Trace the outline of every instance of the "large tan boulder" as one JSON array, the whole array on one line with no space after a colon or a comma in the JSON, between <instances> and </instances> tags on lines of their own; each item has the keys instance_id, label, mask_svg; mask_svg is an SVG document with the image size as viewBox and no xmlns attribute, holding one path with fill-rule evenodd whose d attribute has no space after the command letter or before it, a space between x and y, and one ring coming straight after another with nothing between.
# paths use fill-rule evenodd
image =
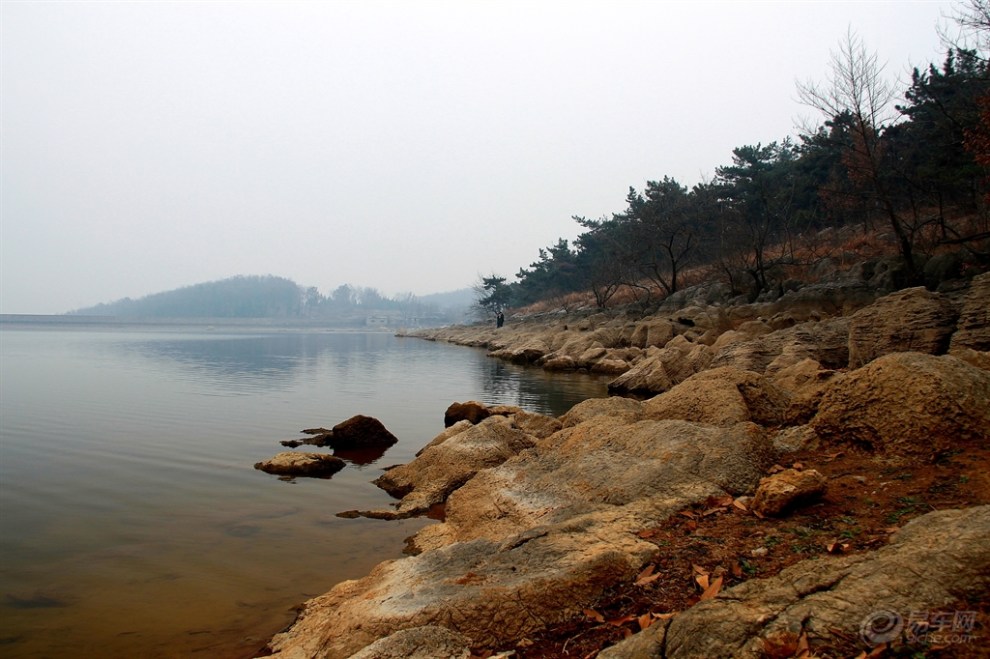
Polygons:
<instances>
[{"instance_id":1,"label":"large tan boulder","mask_svg":"<svg viewBox=\"0 0 990 659\"><path fill-rule=\"evenodd\" d=\"M760 373L781 369L805 359L813 359L831 368L844 367L848 360L848 319L830 319L822 322L807 322L775 331L767 331L746 340L718 340L713 347L713 355L709 367L731 366Z\"/></svg>"},{"instance_id":2,"label":"large tan boulder","mask_svg":"<svg viewBox=\"0 0 990 659\"><path fill-rule=\"evenodd\" d=\"M433 505L443 502L449 494L480 470L500 464L510 457L535 444L532 436L515 426L510 418L497 415L489 417L459 433L447 437L445 441L431 445L410 463L392 468L374 481L377 485L391 494L403 498L396 513L402 517L426 511Z\"/></svg>"},{"instance_id":3,"label":"large tan boulder","mask_svg":"<svg viewBox=\"0 0 990 659\"><path fill-rule=\"evenodd\" d=\"M769 434L757 425L746 423L724 428L672 420L617 423L604 416L596 416L549 437L532 450L478 474L448 497L445 523L421 530L413 539L413 546L421 550L479 538L497 540L552 524L564 524L583 515L608 513L614 533L633 531L635 526L672 514L689 502L728 492L736 495L752 492L776 456Z\"/></svg>"},{"instance_id":4,"label":"large tan boulder","mask_svg":"<svg viewBox=\"0 0 990 659\"><path fill-rule=\"evenodd\" d=\"M986 442L990 437L990 373L950 356L935 356L918 353L895 353L878 358L862 368L833 377L822 397L817 415L809 423L822 439L828 442L852 442L883 450L930 453L974 441Z\"/></svg>"},{"instance_id":5,"label":"large tan boulder","mask_svg":"<svg viewBox=\"0 0 990 659\"><path fill-rule=\"evenodd\" d=\"M362 579L340 583L327 594L307 601L293 625L269 641L271 656L283 659L344 659L377 641L403 630L427 626L443 626L469 638L474 647L497 647L511 644L550 625L573 617L597 598L612 582L634 578L656 547L630 533L606 538L607 529L594 529L595 519L584 523L589 532L533 534L499 543L484 539L458 543L410 557L381 563Z\"/></svg>"},{"instance_id":6,"label":"large tan boulder","mask_svg":"<svg viewBox=\"0 0 990 659\"><path fill-rule=\"evenodd\" d=\"M818 411L818 407L830 381L837 373L832 370L823 368L819 362L809 357L777 370L768 369L766 378L781 392L785 392L788 400L787 408L781 420L784 425L806 424Z\"/></svg>"},{"instance_id":7,"label":"large tan boulder","mask_svg":"<svg viewBox=\"0 0 990 659\"><path fill-rule=\"evenodd\" d=\"M609 391L615 393L656 394L667 390L698 372L708 367L712 354L710 346L689 341L684 335L677 335L662 349L648 348L645 355L628 371L608 384Z\"/></svg>"},{"instance_id":8,"label":"large tan boulder","mask_svg":"<svg viewBox=\"0 0 990 659\"><path fill-rule=\"evenodd\" d=\"M637 347L645 349L652 346L657 347L663 347L675 336L675 328L672 322L666 319L660 318L650 318L636 324L634 330L629 339L630 344Z\"/></svg>"},{"instance_id":9,"label":"large tan boulder","mask_svg":"<svg viewBox=\"0 0 990 659\"><path fill-rule=\"evenodd\" d=\"M931 292L921 286L891 293L852 315L849 330L849 367L857 368L885 354L910 351L938 355L947 353L955 325L957 314L949 300L940 294Z\"/></svg>"},{"instance_id":10,"label":"large tan boulder","mask_svg":"<svg viewBox=\"0 0 990 659\"><path fill-rule=\"evenodd\" d=\"M732 367L711 368L692 376L666 392L644 402L643 409L646 419L674 419L723 426L749 421L770 425L778 423L789 406L787 395L759 374Z\"/></svg>"},{"instance_id":11,"label":"large tan boulder","mask_svg":"<svg viewBox=\"0 0 990 659\"><path fill-rule=\"evenodd\" d=\"M956 331L952 337L949 349L950 353L984 369L990 369L990 273L986 273L974 278L966 295L962 299Z\"/></svg>"},{"instance_id":12,"label":"large tan boulder","mask_svg":"<svg viewBox=\"0 0 990 659\"><path fill-rule=\"evenodd\" d=\"M571 427L597 416L605 416L617 425L627 425L643 419L643 404L639 401L628 398L613 396L613 397L588 399L577 404L559 418L563 427Z\"/></svg>"}]
</instances>

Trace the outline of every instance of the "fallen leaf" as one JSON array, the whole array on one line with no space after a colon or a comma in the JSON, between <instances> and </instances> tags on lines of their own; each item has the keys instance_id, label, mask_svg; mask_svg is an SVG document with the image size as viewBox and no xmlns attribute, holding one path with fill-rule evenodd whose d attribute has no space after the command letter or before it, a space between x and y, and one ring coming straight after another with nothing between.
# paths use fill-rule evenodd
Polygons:
<instances>
[{"instance_id":1,"label":"fallen leaf","mask_svg":"<svg viewBox=\"0 0 990 659\"><path fill-rule=\"evenodd\" d=\"M798 639L796 655L801 656L805 656L810 653L810 649L808 641L807 631L803 630L802 631Z\"/></svg>"},{"instance_id":2,"label":"fallen leaf","mask_svg":"<svg viewBox=\"0 0 990 659\"><path fill-rule=\"evenodd\" d=\"M696 582L704 593L710 586L709 578L709 574L700 574L695 577Z\"/></svg>"},{"instance_id":3,"label":"fallen leaf","mask_svg":"<svg viewBox=\"0 0 990 659\"><path fill-rule=\"evenodd\" d=\"M730 565L730 570L733 576L740 579L743 575L743 570L740 563L737 561L733 561Z\"/></svg>"},{"instance_id":4,"label":"fallen leaf","mask_svg":"<svg viewBox=\"0 0 990 659\"><path fill-rule=\"evenodd\" d=\"M778 464L775 464L767 471L771 474L779 473L780 472L785 470L786 469L782 466Z\"/></svg>"},{"instance_id":5,"label":"fallen leaf","mask_svg":"<svg viewBox=\"0 0 990 659\"><path fill-rule=\"evenodd\" d=\"M535 642L527 638L523 638L517 643L517 647L531 647Z\"/></svg>"},{"instance_id":6,"label":"fallen leaf","mask_svg":"<svg viewBox=\"0 0 990 659\"><path fill-rule=\"evenodd\" d=\"M746 505L739 499L735 499L734 501L733 499L732 505L738 509L744 511L748 511L748 509Z\"/></svg>"},{"instance_id":7,"label":"fallen leaf","mask_svg":"<svg viewBox=\"0 0 990 659\"><path fill-rule=\"evenodd\" d=\"M624 638L628 638L633 635L633 631L632 630L628 628L624 628Z\"/></svg>"},{"instance_id":8,"label":"fallen leaf","mask_svg":"<svg viewBox=\"0 0 990 659\"><path fill-rule=\"evenodd\" d=\"M868 659L876 657L881 657L886 654L890 647L889 643L884 643L875 647L866 655Z\"/></svg>"},{"instance_id":9,"label":"fallen leaf","mask_svg":"<svg viewBox=\"0 0 990 659\"><path fill-rule=\"evenodd\" d=\"M642 539L645 539L653 537L657 535L657 531L653 529L648 530L642 530L637 533L637 536Z\"/></svg>"},{"instance_id":10,"label":"fallen leaf","mask_svg":"<svg viewBox=\"0 0 990 659\"><path fill-rule=\"evenodd\" d=\"M706 510L701 513L702 517L706 517L716 513L722 512L725 509L720 507L716 507L714 508L710 508Z\"/></svg>"},{"instance_id":11,"label":"fallen leaf","mask_svg":"<svg viewBox=\"0 0 990 659\"><path fill-rule=\"evenodd\" d=\"M657 580L661 575L658 573L650 576L644 577L637 579L634 585L643 586L653 582Z\"/></svg>"},{"instance_id":12,"label":"fallen leaf","mask_svg":"<svg viewBox=\"0 0 990 659\"><path fill-rule=\"evenodd\" d=\"M656 613L651 614L655 619L660 620L668 620L674 617L677 613L676 610L675 612L661 613L660 614Z\"/></svg>"},{"instance_id":13,"label":"fallen leaf","mask_svg":"<svg viewBox=\"0 0 990 659\"><path fill-rule=\"evenodd\" d=\"M733 497L730 495L725 494L720 496L711 496L706 499L706 506L710 508L713 507L726 507L732 503Z\"/></svg>"},{"instance_id":14,"label":"fallen leaf","mask_svg":"<svg viewBox=\"0 0 990 659\"><path fill-rule=\"evenodd\" d=\"M690 531L694 531L698 528L698 524L696 521L692 520L688 520L685 524L685 528L686 528Z\"/></svg>"},{"instance_id":15,"label":"fallen leaf","mask_svg":"<svg viewBox=\"0 0 990 659\"><path fill-rule=\"evenodd\" d=\"M686 511L680 511L678 514L687 518L692 519L696 517L696 515L694 512L685 510Z\"/></svg>"},{"instance_id":16,"label":"fallen leaf","mask_svg":"<svg viewBox=\"0 0 990 659\"><path fill-rule=\"evenodd\" d=\"M720 590L723 582L723 577L720 576L715 579L711 583L705 590L700 597L700 601L703 601L714 598Z\"/></svg>"},{"instance_id":17,"label":"fallen leaf","mask_svg":"<svg viewBox=\"0 0 990 659\"><path fill-rule=\"evenodd\" d=\"M605 623L604 617L596 611L592 609L584 609L583 612L586 617L590 620L593 620L600 623Z\"/></svg>"},{"instance_id":18,"label":"fallen leaf","mask_svg":"<svg viewBox=\"0 0 990 659\"><path fill-rule=\"evenodd\" d=\"M796 462L792 464L792 468L799 471L804 469L803 468L803 464L799 462Z\"/></svg>"},{"instance_id":19,"label":"fallen leaf","mask_svg":"<svg viewBox=\"0 0 990 659\"><path fill-rule=\"evenodd\" d=\"M608 620L607 624L618 627L620 627L627 623L632 621L637 620L637 616L633 615L626 615L616 619Z\"/></svg>"},{"instance_id":20,"label":"fallen leaf","mask_svg":"<svg viewBox=\"0 0 990 659\"><path fill-rule=\"evenodd\" d=\"M827 553L834 554L842 554L847 552L850 546L848 543L833 542L826 545Z\"/></svg>"},{"instance_id":21,"label":"fallen leaf","mask_svg":"<svg viewBox=\"0 0 990 659\"><path fill-rule=\"evenodd\" d=\"M653 617L649 612L638 617L638 624L641 631L647 629L654 621Z\"/></svg>"},{"instance_id":22,"label":"fallen leaf","mask_svg":"<svg viewBox=\"0 0 990 659\"><path fill-rule=\"evenodd\" d=\"M637 581L644 578L648 577L653 573L655 569L655 565L651 563L644 568L637 576Z\"/></svg>"},{"instance_id":23,"label":"fallen leaf","mask_svg":"<svg viewBox=\"0 0 990 659\"><path fill-rule=\"evenodd\" d=\"M697 575L698 574L704 574L706 575L710 573L707 569L701 566L696 564L692 564L692 573Z\"/></svg>"}]
</instances>

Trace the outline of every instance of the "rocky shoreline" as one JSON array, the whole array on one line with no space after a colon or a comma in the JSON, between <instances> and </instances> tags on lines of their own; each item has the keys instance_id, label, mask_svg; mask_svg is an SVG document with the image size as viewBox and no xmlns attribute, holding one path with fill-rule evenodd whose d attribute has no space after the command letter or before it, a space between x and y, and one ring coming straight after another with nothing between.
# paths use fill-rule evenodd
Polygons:
<instances>
[{"instance_id":1,"label":"rocky shoreline","mask_svg":"<svg viewBox=\"0 0 990 659\"><path fill-rule=\"evenodd\" d=\"M555 369L611 374L610 391L628 396L584 401L556 419L509 407L462 406L448 413L447 428L408 464L389 469L377 483L400 500L394 509L348 513L387 518L443 512L443 520L409 538L409 557L382 563L363 579L345 582L305 604L293 626L271 639L266 652L276 657L448 657L499 656L712 657L881 656L898 648L959 652L940 656L966 656L986 644L990 582L990 273L934 291L914 287L883 295L861 281L808 286L770 302L714 305L710 288L687 291L652 315L589 313L510 318L504 327L452 327L414 334L421 338L487 348L493 357Z\"/></svg>"}]
</instances>

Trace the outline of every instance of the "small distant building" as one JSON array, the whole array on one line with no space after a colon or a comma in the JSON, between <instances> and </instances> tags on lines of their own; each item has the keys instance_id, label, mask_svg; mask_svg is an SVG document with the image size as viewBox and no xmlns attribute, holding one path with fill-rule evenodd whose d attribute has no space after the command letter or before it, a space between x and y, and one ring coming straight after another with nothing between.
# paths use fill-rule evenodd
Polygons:
<instances>
[{"instance_id":1,"label":"small distant building","mask_svg":"<svg viewBox=\"0 0 990 659\"><path fill-rule=\"evenodd\" d=\"M379 327L384 328L389 326L389 317L386 315L368 315L366 318L366 325L369 327Z\"/></svg>"}]
</instances>

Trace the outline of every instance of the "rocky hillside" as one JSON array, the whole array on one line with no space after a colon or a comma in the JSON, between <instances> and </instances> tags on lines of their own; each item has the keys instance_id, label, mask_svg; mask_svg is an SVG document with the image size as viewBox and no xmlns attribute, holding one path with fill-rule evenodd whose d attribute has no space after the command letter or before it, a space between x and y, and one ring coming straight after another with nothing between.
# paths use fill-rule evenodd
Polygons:
<instances>
[{"instance_id":1,"label":"rocky hillside","mask_svg":"<svg viewBox=\"0 0 990 659\"><path fill-rule=\"evenodd\" d=\"M358 513L387 519L444 510L443 520L409 538L409 557L381 564L361 580L345 582L306 604L294 625L271 640L268 651L278 657L797 657L882 656L922 651L927 656L987 656L990 548L990 273L938 293L916 287L881 296L860 281L810 286L765 304L712 305L704 287L688 292L653 316L604 315L510 318L504 328L460 327L434 331L422 337L484 347L495 357L557 369L577 369L614 374L611 390L632 396L584 401L559 418L470 403L448 409L447 428L409 463L389 470L377 483L399 499L396 508Z\"/></svg>"}]
</instances>

